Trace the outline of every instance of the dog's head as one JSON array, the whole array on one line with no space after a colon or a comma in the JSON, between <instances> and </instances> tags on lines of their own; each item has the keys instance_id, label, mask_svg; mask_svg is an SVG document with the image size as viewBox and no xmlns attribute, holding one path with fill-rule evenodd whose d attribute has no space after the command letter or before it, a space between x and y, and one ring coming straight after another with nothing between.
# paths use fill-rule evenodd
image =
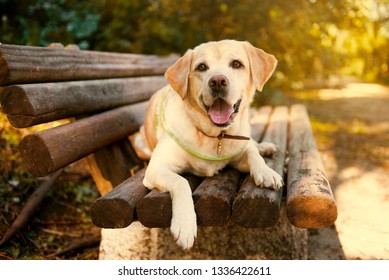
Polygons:
<instances>
[{"instance_id":1,"label":"dog's head","mask_svg":"<svg viewBox=\"0 0 389 280\"><path fill-rule=\"evenodd\" d=\"M256 89L262 91L263 86L270 77L276 67L277 61L273 55L268 54L262 50L254 47L249 42L240 42L232 40L226 40L217 42L211 42L200 45L194 49L190 50L166 71L165 75L169 83L177 93L197 111L203 115L208 117L211 123L216 126L225 129L232 125L240 109L247 108L251 103Z\"/></svg>"}]
</instances>

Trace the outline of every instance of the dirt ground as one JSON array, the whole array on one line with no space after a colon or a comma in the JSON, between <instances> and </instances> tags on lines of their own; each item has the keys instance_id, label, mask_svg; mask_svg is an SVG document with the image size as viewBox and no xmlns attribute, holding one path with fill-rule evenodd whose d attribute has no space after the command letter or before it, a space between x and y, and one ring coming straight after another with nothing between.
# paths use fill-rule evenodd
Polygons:
<instances>
[{"instance_id":1,"label":"dirt ground","mask_svg":"<svg viewBox=\"0 0 389 280\"><path fill-rule=\"evenodd\" d=\"M341 89L320 90L306 94L295 96L296 100L302 102L308 107L313 129L322 157L338 206L338 218L334 226L330 228L309 231L309 259L389 259L389 140L389 88L375 84L351 83Z\"/></svg>"}]
</instances>

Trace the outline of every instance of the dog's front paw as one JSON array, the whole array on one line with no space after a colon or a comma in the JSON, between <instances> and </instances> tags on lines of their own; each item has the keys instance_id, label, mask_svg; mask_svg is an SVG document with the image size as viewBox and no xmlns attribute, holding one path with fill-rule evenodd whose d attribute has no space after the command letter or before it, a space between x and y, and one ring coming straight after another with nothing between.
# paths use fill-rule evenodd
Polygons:
<instances>
[{"instance_id":1,"label":"dog's front paw","mask_svg":"<svg viewBox=\"0 0 389 280\"><path fill-rule=\"evenodd\" d=\"M191 248L197 235L197 226L196 215L194 211L189 212L184 214L184 213L175 215L173 210L173 217L171 221L171 225L170 230L176 240L177 245L178 245L185 250Z\"/></svg>"},{"instance_id":2,"label":"dog's front paw","mask_svg":"<svg viewBox=\"0 0 389 280\"><path fill-rule=\"evenodd\" d=\"M261 156L263 156L268 157L273 155L277 150L277 148L275 144L268 142L260 142L262 143L257 143L257 145L256 146Z\"/></svg>"},{"instance_id":3,"label":"dog's front paw","mask_svg":"<svg viewBox=\"0 0 389 280\"><path fill-rule=\"evenodd\" d=\"M276 172L267 166L264 167L259 170L255 171L252 175L257 186L276 189L276 190L280 189L283 185L283 180L281 176Z\"/></svg>"}]
</instances>

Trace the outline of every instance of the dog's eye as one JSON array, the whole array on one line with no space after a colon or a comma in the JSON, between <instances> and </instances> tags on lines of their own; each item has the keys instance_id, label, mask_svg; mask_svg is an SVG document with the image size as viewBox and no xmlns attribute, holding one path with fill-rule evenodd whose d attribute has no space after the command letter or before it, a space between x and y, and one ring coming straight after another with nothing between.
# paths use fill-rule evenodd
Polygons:
<instances>
[{"instance_id":1,"label":"dog's eye","mask_svg":"<svg viewBox=\"0 0 389 280\"><path fill-rule=\"evenodd\" d=\"M231 63L231 67L235 69L243 68L244 66L241 62L237 60L233 60Z\"/></svg>"},{"instance_id":2,"label":"dog's eye","mask_svg":"<svg viewBox=\"0 0 389 280\"><path fill-rule=\"evenodd\" d=\"M196 68L197 71L203 72L207 70L208 70L208 68L204 63L200 63Z\"/></svg>"}]
</instances>

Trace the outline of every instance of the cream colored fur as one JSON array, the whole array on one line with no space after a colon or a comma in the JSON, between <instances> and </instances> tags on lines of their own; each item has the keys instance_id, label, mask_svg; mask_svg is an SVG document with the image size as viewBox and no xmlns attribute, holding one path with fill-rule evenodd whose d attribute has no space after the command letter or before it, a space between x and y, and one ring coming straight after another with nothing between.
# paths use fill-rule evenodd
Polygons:
<instances>
[{"instance_id":1,"label":"cream colored fur","mask_svg":"<svg viewBox=\"0 0 389 280\"><path fill-rule=\"evenodd\" d=\"M282 178L274 171L268 167L260 154L271 154L276 150L274 145L268 143L258 144L252 140L236 140L222 139L221 155L217 154L218 139L208 136L218 136L222 130L229 134L235 135L250 136L249 109L256 89L260 91L275 69L277 61L274 56L270 55L246 42L228 40L203 44L188 52L166 71L165 76L170 84L156 93L151 100L142 130L143 140L147 145L152 154L144 179L144 185L150 189L156 189L169 192L172 198L172 210L171 231L179 246L185 249L192 247L197 233L196 216L190 187L187 181L180 174L187 172L200 176L213 176L220 170L229 165L243 172L250 173L258 187L278 188L282 187ZM241 98L240 109L231 122L222 128L215 125L211 120L206 110L206 106L211 106L215 99L209 85L209 80L216 75L223 75L229 80L228 91L224 99L229 104L236 104ZM191 150L210 157L236 155L230 159L219 161L204 160L190 153L179 145L166 131L161 125L160 117L161 109L164 115L167 127L171 133ZM237 60L244 66L239 68L232 67L232 62ZM199 71L198 66L202 63L207 65L206 71Z\"/></svg>"}]
</instances>

